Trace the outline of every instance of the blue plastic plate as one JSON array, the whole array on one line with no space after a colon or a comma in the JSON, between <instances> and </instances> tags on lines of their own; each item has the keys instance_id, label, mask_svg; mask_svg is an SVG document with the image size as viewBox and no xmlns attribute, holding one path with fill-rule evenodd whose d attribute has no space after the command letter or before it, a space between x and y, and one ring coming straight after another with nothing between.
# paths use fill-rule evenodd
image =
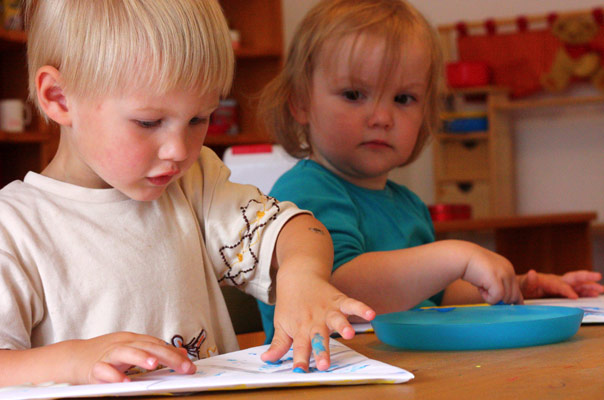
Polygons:
<instances>
[{"instance_id":1,"label":"blue plastic plate","mask_svg":"<svg viewBox=\"0 0 604 400\"><path fill-rule=\"evenodd\" d=\"M568 307L515 305L493 306L454 307L421 309L378 315L371 323L378 338L384 343L400 348L416 350L474 350L497 349L542 345L563 341L573 336L580 327L584 310Z\"/></svg>"}]
</instances>

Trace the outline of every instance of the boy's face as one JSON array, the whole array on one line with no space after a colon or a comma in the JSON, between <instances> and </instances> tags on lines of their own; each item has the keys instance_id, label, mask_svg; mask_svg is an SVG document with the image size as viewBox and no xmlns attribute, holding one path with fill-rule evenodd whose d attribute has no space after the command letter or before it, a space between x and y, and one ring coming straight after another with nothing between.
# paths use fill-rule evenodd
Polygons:
<instances>
[{"instance_id":1,"label":"boy's face","mask_svg":"<svg viewBox=\"0 0 604 400\"><path fill-rule=\"evenodd\" d=\"M411 154L424 118L424 108L430 59L427 50L415 39L401 46L401 59L385 81L385 85L380 85L384 46L378 41L361 36L351 59L350 52L353 38L346 38L336 47L328 44L322 52L313 74L310 101L299 122L308 123L313 159L343 178L357 185L371 189L382 189L386 182L389 171L403 164Z\"/></svg>"},{"instance_id":2,"label":"boy's face","mask_svg":"<svg viewBox=\"0 0 604 400\"><path fill-rule=\"evenodd\" d=\"M219 100L218 93L200 94L193 91L172 91L160 96L143 90L128 96L109 96L93 101L68 99L68 105L73 124L64 135L67 142L64 151L59 151L65 176L55 178L89 188L115 188L134 200L147 201L156 199L163 193L169 183L173 182L192 166L199 155L207 131L210 114L217 108Z\"/></svg>"}]
</instances>

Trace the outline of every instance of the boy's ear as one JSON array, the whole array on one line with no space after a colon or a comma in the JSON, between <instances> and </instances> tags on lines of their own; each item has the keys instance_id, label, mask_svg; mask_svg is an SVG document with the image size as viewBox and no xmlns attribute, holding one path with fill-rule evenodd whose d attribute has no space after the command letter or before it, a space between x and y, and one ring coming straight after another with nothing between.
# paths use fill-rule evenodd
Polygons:
<instances>
[{"instance_id":1,"label":"boy's ear","mask_svg":"<svg viewBox=\"0 0 604 400\"><path fill-rule=\"evenodd\" d=\"M62 78L60 72L55 68L47 65L38 69L35 80L37 96L40 106L46 115L60 125L65 126L70 126L72 121L63 87Z\"/></svg>"},{"instance_id":2,"label":"boy's ear","mask_svg":"<svg viewBox=\"0 0 604 400\"><path fill-rule=\"evenodd\" d=\"M309 115L306 104L297 97L291 96L288 101L288 106L291 114L296 122L297 122L301 125L307 125L309 122Z\"/></svg>"}]
</instances>

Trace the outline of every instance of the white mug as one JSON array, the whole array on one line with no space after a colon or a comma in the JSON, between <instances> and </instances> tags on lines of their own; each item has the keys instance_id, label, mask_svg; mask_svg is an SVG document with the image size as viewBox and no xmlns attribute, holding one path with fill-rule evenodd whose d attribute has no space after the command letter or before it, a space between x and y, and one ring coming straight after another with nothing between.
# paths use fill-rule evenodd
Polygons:
<instances>
[{"instance_id":1,"label":"white mug","mask_svg":"<svg viewBox=\"0 0 604 400\"><path fill-rule=\"evenodd\" d=\"M31 124L32 112L30 106L20 99L5 99L0 101L0 130L5 132L16 133L23 132L26 125Z\"/></svg>"}]
</instances>

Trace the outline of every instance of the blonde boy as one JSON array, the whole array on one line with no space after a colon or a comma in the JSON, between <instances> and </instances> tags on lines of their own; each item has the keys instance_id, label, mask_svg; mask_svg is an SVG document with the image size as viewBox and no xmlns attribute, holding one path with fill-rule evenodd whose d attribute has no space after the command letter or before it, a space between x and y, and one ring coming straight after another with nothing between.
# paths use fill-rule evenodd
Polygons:
<instances>
[{"instance_id":1,"label":"blonde boy","mask_svg":"<svg viewBox=\"0 0 604 400\"><path fill-rule=\"evenodd\" d=\"M266 302L278 298L275 341L263 359L274 361L283 355L294 341L294 366L308 368L311 337L326 345L330 328L349 338L354 334L346 318L350 313L370 320L375 313L366 306L343 295L328 283L333 254L329 234L319 222L290 203L279 203L250 186L236 185L228 181L229 172L212 151L202 147L210 115L230 87L233 71L233 56L227 26L216 0L31 0L27 2L30 93L43 115L60 126L60 142L57 154L41 174L29 172L23 182L17 180L0 190L0 349L0 372L0 385L53 381L74 383L128 381L127 370L134 366L151 369L163 364L183 373L195 372L191 360L238 348L219 285L232 284ZM313 351L319 370L329 366L329 352Z\"/></svg>"}]
</instances>

